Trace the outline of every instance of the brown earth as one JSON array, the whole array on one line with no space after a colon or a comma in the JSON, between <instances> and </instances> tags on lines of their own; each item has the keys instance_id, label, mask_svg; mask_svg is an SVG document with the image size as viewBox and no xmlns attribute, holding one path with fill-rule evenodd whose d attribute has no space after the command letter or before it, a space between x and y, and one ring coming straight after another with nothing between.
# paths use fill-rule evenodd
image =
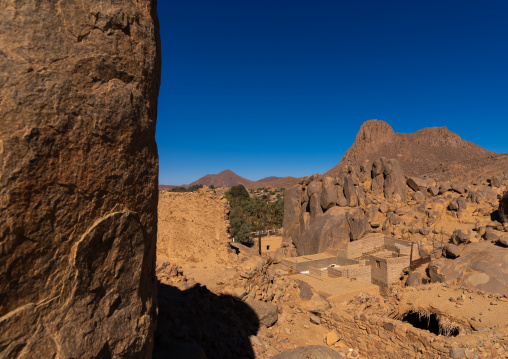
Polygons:
<instances>
[{"instance_id":1,"label":"brown earth","mask_svg":"<svg viewBox=\"0 0 508 359\"><path fill-rule=\"evenodd\" d=\"M483 176L500 173L504 171L508 172L508 155L491 152L471 142L462 139L456 134L443 127L424 128L413 133L396 133L386 122L377 120L369 120L362 125L353 144L346 152L340 163L324 174L328 176L335 176L340 172L340 168L350 165L361 165L365 160L373 161L381 157L396 158L401 164L402 169L405 174L411 176L429 176L439 180L465 179L476 180L479 174Z\"/></svg>"}]
</instances>

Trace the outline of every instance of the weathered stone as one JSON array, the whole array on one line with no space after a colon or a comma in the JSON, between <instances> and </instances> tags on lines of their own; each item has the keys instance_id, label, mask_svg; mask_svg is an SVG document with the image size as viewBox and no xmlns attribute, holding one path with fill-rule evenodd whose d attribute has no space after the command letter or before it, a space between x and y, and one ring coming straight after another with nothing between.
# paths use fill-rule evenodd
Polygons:
<instances>
[{"instance_id":1,"label":"weathered stone","mask_svg":"<svg viewBox=\"0 0 508 359\"><path fill-rule=\"evenodd\" d=\"M360 164L360 169L359 178L361 182L361 183L365 183L367 181L371 179L372 165L372 164L370 161L366 160L361 166Z\"/></svg>"},{"instance_id":2,"label":"weathered stone","mask_svg":"<svg viewBox=\"0 0 508 359\"><path fill-rule=\"evenodd\" d=\"M501 223L508 223L508 191L506 191L503 195L499 202L498 212L498 216L500 220Z\"/></svg>"},{"instance_id":3,"label":"weathered stone","mask_svg":"<svg viewBox=\"0 0 508 359\"><path fill-rule=\"evenodd\" d=\"M9 1L0 3L0 40L2 56L0 67L0 137L0 318L0 357L11 358L149 358L152 354L156 304L155 269L158 164L155 132L160 66L155 2L148 0L133 2L107 2L90 0L77 2L23 2Z\"/></svg>"},{"instance_id":4,"label":"weathered stone","mask_svg":"<svg viewBox=\"0 0 508 359\"><path fill-rule=\"evenodd\" d=\"M501 175L494 176L491 181L491 186L497 188L501 187L504 179L504 174L499 174Z\"/></svg>"},{"instance_id":5,"label":"weathered stone","mask_svg":"<svg viewBox=\"0 0 508 359\"><path fill-rule=\"evenodd\" d=\"M429 193L433 196L437 196L439 193L439 188L436 186L432 186L428 188L428 193Z\"/></svg>"},{"instance_id":6,"label":"weathered stone","mask_svg":"<svg viewBox=\"0 0 508 359\"><path fill-rule=\"evenodd\" d=\"M383 193L384 183L384 178L383 174L379 174L381 175L378 175L372 179L371 187L373 194L378 195L382 194Z\"/></svg>"},{"instance_id":7,"label":"weathered stone","mask_svg":"<svg viewBox=\"0 0 508 359\"><path fill-rule=\"evenodd\" d=\"M503 246L508 247L508 236L505 235L505 236L500 237L497 241L498 244Z\"/></svg>"},{"instance_id":8,"label":"weathered stone","mask_svg":"<svg viewBox=\"0 0 508 359\"><path fill-rule=\"evenodd\" d=\"M450 349L450 350L449 354L452 359L459 359L464 358L465 354L465 348L460 348L456 346L452 346Z\"/></svg>"},{"instance_id":9,"label":"weathered stone","mask_svg":"<svg viewBox=\"0 0 508 359\"><path fill-rule=\"evenodd\" d=\"M380 159L376 160L375 160L372 165L372 178L375 178L380 175L384 173L384 162Z\"/></svg>"},{"instance_id":10,"label":"weathered stone","mask_svg":"<svg viewBox=\"0 0 508 359\"><path fill-rule=\"evenodd\" d=\"M390 202L407 202L407 194L405 181L402 172L400 165L398 161L394 159L389 159L385 164L384 174L385 178L384 190L385 198Z\"/></svg>"},{"instance_id":11,"label":"weathered stone","mask_svg":"<svg viewBox=\"0 0 508 359\"><path fill-rule=\"evenodd\" d=\"M321 324L321 319L317 316L313 314L310 317L310 322L317 325Z\"/></svg>"},{"instance_id":12,"label":"weathered stone","mask_svg":"<svg viewBox=\"0 0 508 359\"><path fill-rule=\"evenodd\" d=\"M414 200L418 203L420 203L424 201L425 199L425 195L420 191L416 191L418 192L413 193L413 200Z\"/></svg>"},{"instance_id":13,"label":"weathered stone","mask_svg":"<svg viewBox=\"0 0 508 359\"><path fill-rule=\"evenodd\" d=\"M249 318L256 324L257 320L261 326L262 325L267 328L270 327L277 322L278 318L278 309L276 305L272 303L267 302L263 302L249 299L245 302L254 312L257 318Z\"/></svg>"},{"instance_id":14,"label":"weathered stone","mask_svg":"<svg viewBox=\"0 0 508 359\"><path fill-rule=\"evenodd\" d=\"M439 188L439 194L443 194L446 193L446 192L451 190L451 185L448 183L444 183L446 184L441 184Z\"/></svg>"},{"instance_id":15,"label":"weathered stone","mask_svg":"<svg viewBox=\"0 0 508 359\"><path fill-rule=\"evenodd\" d=\"M471 288L480 290L491 293L508 294L508 254L506 250L489 242L470 243L462 248L460 257L453 259L448 259L443 257L432 261L429 265L429 273L432 282L449 282Z\"/></svg>"},{"instance_id":16,"label":"weathered stone","mask_svg":"<svg viewBox=\"0 0 508 359\"><path fill-rule=\"evenodd\" d=\"M347 201L347 205L350 207L354 207L358 205L358 195L357 190L353 183L352 177L349 175L345 177L344 188L344 194Z\"/></svg>"},{"instance_id":17,"label":"weathered stone","mask_svg":"<svg viewBox=\"0 0 508 359\"><path fill-rule=\"evenodd\" d=\"M361 209L356 209L358 210L351 211L346 214L346 216L350 231L350 237L352 241L357 240L361 238L369 232L369 222L368 218Z\"/></svg>"},{"instance_id":18,"label":"weathered stone","mask_svg":"<svg viewBox=\"0 0 508 359\"><path fill-rule=\"evenodd\" d=\"M326 342L328 346L332 346L333 345L338 341L340 340L340 338L336 330L331 330L326 336Z\"/></svg>"},{"instance_id":19,"label":"weathered stone","mask_svg":"<svg viewBox=\"0 0 508 359\"><path fill-rule=\"evenodd\" d=\"M321 204L321 208L325 211L332 207L336 205L338 199L337 196L337 191L334 183L334 179L330 177L324 177L322 183Z\"/></svg>"},{"instance_id":20,"label":"weathered stone","mask_svg":"<svg viewBox=\"0 0 508 359\"><path fill-rule=\"evenodd\" d=\"M344 195L344 191L342 186L338 185L336 186L337 196L337 205L341 206L339 207L343 207L347 206L347 201Z\"/></svg>"},{"instance_id":21,"label":"weathered stone","mask_svg":"<svg viewBox=\"0 0 508 359\"><path fill-rule=\"evenodd\" d=\"M443 251L445 256L452 259L457 258L460 256L460 246L457 245L452 243L451 243L444 245Z\"/></svg>"},{"instance_id":22,"label":"weathered stone","mask_svg":"<svg viewBox=\"0 0 508 359\"><path fill-rule=\"evenodd\" d=\"M311 222L315 220L315 218L323 213L321 205L321 202L320 195L316 193L311 196L309 205Z\"/></svg>"},{"instance_id":23,"label":"weathered stone","mask_svg":"<svg viewBox=\"0 0 508 359\"><path fill-rule=\"evenodd\" d=\"M466 191L465 186L462 184L457 182L453 182L450 184L451 190L452 190L460 194L464 194Z\"/></svg>"},{"instance_id":24,"label":"weathered stone","mask_svg":"<svg viewBox=\"0 0 508 359\"><path fill-rule=\"evenodd\" d=\"M320 197L322 190L322 182L318 181L314 181L310 182L307 188L307 192L310 199L314 194L318 194Z\"/></svg>"},{"instance_id":25,"label":"weathered stone","mask_svg":"<svg viewBox=\"0 0 508 359\"><path fill-rule=\"evenodd\" d=\"M453 233L451 237L452 242L457 245L460 244L465 243L469 243L471 238L472 234L470 230L465 231L463 230L458 229L453 232Z\"/></svg>"},{"instance_id":26,"label":"weathered stone","mask_svg":"<svg viewBox=\"0 0 508 359\"><path fill-rule=\"evenodd\" d=\"M311 345L313 346L307 346L287 351L274 356L270 359L345 359L345 356L340 353L336 352L332 349L325 346Z\"/></svg>"},{"instance_id":27,"label":"weathered stone","mask_svg":"<svg viewBox=\"0 0 508 359\"><path fill-rule=\"evenodd\" d=\"M405 283L405 286L417 286L422 284L422 277L421 273L417 272L413 272L409 274L407 279Z\"/></svg>"},{"instance_id":28,"label":"weathered stone","mask_svg":"<svg viewBox=\"0 0 508 359\"><path fill-rule=\"evenodd\" d=\"M499 236L496 232L495 230L490 227L487 227L483 236L484 239L488 241L492 241L495 242L499 240Z\"/></svg>"},{"instance_id":29,"label":"weathered stone","mask_svg":"<svg viewBox=\"0 0 508 359\"><path fill-rule=\"evenodd\" d=\"M414 177L409 177L406 181L407 185L414 191L426 191L429 186L432 185L433 180L431 181L417 177L412 176Z\"/></svg>"},{"instance_id":30,"label":"weathered stone","mask_svg":"<svg viewBox=\"0 0 508 359\"><path fill-rule=\"evenodd\" d=\"M299 237L293 236L293 242L297 249L299 255L319 253L324 251L329 248L339 248L350 241L350 228L345 214L349 212L347 208L337 207L331 208L325 213L312 222L307 230L301 233Z\"/></svg>"}]
</instances>

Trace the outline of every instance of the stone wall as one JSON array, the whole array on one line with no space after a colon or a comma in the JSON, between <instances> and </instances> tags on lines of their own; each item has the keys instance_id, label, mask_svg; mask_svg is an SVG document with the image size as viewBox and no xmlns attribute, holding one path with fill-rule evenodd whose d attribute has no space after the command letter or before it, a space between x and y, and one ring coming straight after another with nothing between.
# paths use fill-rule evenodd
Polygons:
<instances>
[{"instance_id":1,"label":"stone wall","mask_svg":"<svg viewBox=\"0 0 508 359\"><path fill-rule=\"evenodd\" d=\"M89 0L65 1L48 0L44 1L0 1L0 8L0 259L0 358L151 358L156 309L155 250L157 225L158 161L155 133L158 90L160 79L160 49L155 0L110 2Z\"/></svg>"},{"instance_id":2,"label":"stone wall","mask_svg":"<svg viewBox=\"0 0 508 359\"><path fill-rule=\"evenodd\" d=\"M371 268L369 264L363 263L354 264L338 267L333 267L327 268L327 274L331 277L341 277L355 279L370 283L371 283Z\"/></svg>"},{"instance_id":3,"label":"stone wall","mask_svg":"<svg viewBox=\"0 0 508 359\"><path fill-rule=\"evenodd\" d=\"M387 258L379 257L372 255L371 258L371 271L372 283L383 285L391 284L396 282L400 279L403 269L409 267L410 263L409 264L410 258L406 256Z\"/></svg>"},{"instance_id":4,"label":"stone wall","mask_svg":"<svg viewBox=\"0 0 508 359\"><path fill-rule=\"evenodd\" d=\"M385 246L385 242L386 236L377 234L369 234L360 240L348 243L346 248L347 258L357 258L361 257L364 253L371 253L377 250L382 250Z\"/></svg>"},{"instance_id":5,"label":"stone wall","mask_svg":"<svg viewBox=\"0 0 508 359\"><path fill-rule=\"evenodd\" d=\"M429 359L454 357L461 358L503 358L508 350L508 328L482 333L469 334L464 337L454 337L438 336L428 331L416 328L407 323L373 314L353 313L344 313L339 314L333 313L328 313L320 320L329 330L337 330L340 340L337 344L340 351L342 347L346 352L350 347L359 357L374 358L424 358Z\"/></svg>"}]
</instances>

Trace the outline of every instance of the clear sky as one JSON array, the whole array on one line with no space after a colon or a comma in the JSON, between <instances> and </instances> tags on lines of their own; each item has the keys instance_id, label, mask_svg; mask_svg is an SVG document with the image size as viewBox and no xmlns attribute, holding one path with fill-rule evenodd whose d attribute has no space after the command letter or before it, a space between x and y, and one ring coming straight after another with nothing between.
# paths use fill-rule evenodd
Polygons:
<instances>
[{"instance_id":1,"label":"clear sky","mask_svg":"<svg viewBox=\"0 0 508 359\"><path fill-rule=\"evenodd\" d=\"M445 126L462 137L495 152L508 152L508 1L428 0L399 0L158 0L162 48L162 82L160 90L156 139L158 144L160 163L160 183L177 185L191 182L204 175L229 169L253 181L268 176L301 176L325 172L339 162L345 151L351 146L362 123L374 118L386 121L398 132L412 132L424 127Z\"/></svg>"}]
</instances>

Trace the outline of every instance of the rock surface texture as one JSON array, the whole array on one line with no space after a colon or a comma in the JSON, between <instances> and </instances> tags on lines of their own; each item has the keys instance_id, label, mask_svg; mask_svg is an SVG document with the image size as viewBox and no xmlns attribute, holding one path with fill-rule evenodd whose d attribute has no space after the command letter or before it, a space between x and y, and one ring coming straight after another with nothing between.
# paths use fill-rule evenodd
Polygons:
<instances>
[{"instance_id":1,"label":"rock surface texture","mask_svg":"<svg viewBox=\"0 0 508 359\"><path fill-rule=\"evenodd\" d=\"M432 282L453 282L468 288L475 289L479 289L489 293L508 294L508 251L504 248L499 247L487 242L471 243L464 247L459 257L455 259L441 258L432 261L429 267L429 273Z\"/></svg>"},{"instance_id":2,"label":"rock surface texture","mask_svg":"<svg viewBox=\"0 0 508 359\"><path fill-rule=\"evenodd\" d=\"M155 0L134 0L118 2L88 1L63 2L59 1L25 2L6 0L0 4L0 358L150 358L152 353L155 311L156 307L155 262L158 156L154 137L160 72L159 40Z\"/></svg>"}]
</instances>

